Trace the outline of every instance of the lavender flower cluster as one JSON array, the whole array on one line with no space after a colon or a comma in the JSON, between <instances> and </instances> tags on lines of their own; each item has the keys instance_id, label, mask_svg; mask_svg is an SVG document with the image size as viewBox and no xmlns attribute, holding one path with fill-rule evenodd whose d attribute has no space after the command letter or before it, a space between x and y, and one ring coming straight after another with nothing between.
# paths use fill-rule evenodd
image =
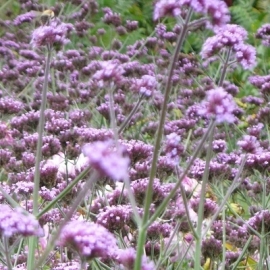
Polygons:
<instances>
[{"instance_id":1,"label":"lavender flower cluster","mask_svg":"<svg viewBox=\"0 0 270 270\"><path fill-rule=\"evenodd\" d=\"M206 270L208 265L222 265L230 270L241 255L243 265L251 256L256 263L265 260L260 253L260 237L268 235L270 214L265 196L270 192L269 166L270 162L270 150L268 128L270 109L268 97L270 74L261 75L256 71L256 49L248 42L248 32L240 25L230 24L230 11L223 0L160 0L153 3L153 35L141 38L140 21L129 20L109 7L101 8L96 0L71 0L69 12L61 3L51 7L30 0L18 2L20 14L10 11L9 17L1 21L0 53L2 60L0 64L0 210L1 257L0 269L27 269L27 253L30 247L25 241L20 243L21 237L32 236L39 239L34 257L37 263L50 247L45 263L48 269L90 269L95 265L103 265L111 269L169 269L186 266L193 269L198 248L196 231L201 230L200 263ZM205 40L200 45L200 54L186 54L175 50L178 39L186 30L185 40L192 40L191 31ZM242 84L252 85L255 95L246 95L242 85L237 83L230 74L243 68L250 78ZM259 27L256 37L269 47L269 24ZM45 118L38 177L36 177L41 116ZM45 24L37 18L37 11L51 8L55 15L47 19ZM40 115L45 84L48 83L47 104L44 115ZM35 178L39 180L38 202L34 202ZM161 144L157 146L159 129L163 124ZM231 186L235 188L224 202L225 193ZM160 18L172 16L169 22L160 23ZM202 207L202 229L198 227ZM94 174L96 180L86 189ZM167 85L172 92L167 96ZM203 141L209 131L212 135ZM157 162L152 164L157 152ZM149 199L149 209L144 208ZM55 234L57 239L50 245ZM80 198L78 205L72 205ZM223 248L224 238L227 249ZM70 220L65 220L70 213Z\"/></svg>"}]
</instances>

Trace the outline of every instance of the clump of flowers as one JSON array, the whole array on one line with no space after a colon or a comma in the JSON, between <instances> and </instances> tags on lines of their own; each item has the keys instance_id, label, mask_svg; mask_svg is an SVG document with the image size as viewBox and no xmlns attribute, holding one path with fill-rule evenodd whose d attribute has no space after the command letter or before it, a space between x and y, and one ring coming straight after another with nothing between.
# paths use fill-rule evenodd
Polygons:
<instances>
[{"instance_id":1,"label":"clump of flowers","mask_svg":"<svg viewBox=\"0 0 270 270\"><path fill-rule=\"evenodd\" d=\"M200 110L199 113L204 116L208 118L213 118L215 119L217 123L226 122L227 122L231 123L235 121L234 110L237 108L232 96L226 92L223 88L219 87L218 88L207 91L206 95L206 101L203 102Z\"/></svg>"},{"instance_id":2,"label":"clump of flowers","mask_svg":"<svg viewBox=\"0 0 270 270\"><path fill-rule=\"evenodd\" d=\"M39 224L38 220L36 220L34 216L24 211L23 209L17 208L13 210L12 208L7 205L0 205L0 234L5 237L11 237L15 235L28 236L35 236L42 237L43 235L43 231Z\"/></svg>"},{"instance_id":3,"label":"clump of flowers","mask_svg":"<svg viewBox=\"0 0 270 270\"><path fill-rule=\"evenodd\" d=\"M60 47L68 43L69 39L68 40L67 35L74 29L73 25L55 21L52 21L49 26L42 26L34 30L32 34L32 38L31 43L33 47L37 47L47 46L51 47L53 46Z\"/></svg>"},{"instance_id":4,"label":"clump of flowers","mask_svg":"<svg viewBox=\"0 0 270 270\"><path fill-rule=\"evenodd\" d=\"M117 181L122 180L128 179L128 168L130 163L129 159L125 153L125 149L121 145L117 146L113 141L107 141L103 142L99 141L100 142L96 142L87 144L83 147L83 151L84 155L88 158L90 165L94 168L102 175L108 176Z\"/></svg>"},{"instance_id":5,"label":"clump of flowers","mask_svg":"<svg viewBox=\"0 0 270 270\"><path fill-rule=\"evenodd\" d=\"M202 58L206 60L206 64L213 60L218 60L214 57L218 54L224 52L225 49L229 49L234 53L234 57L232 61L232 64L235 58L238 63L245 69L252 69L256 64L256 51L254 47L250 45L244 44L244 42L247 38L247 33L245 29L237 25L229 24L225 26L216 30L216 35L212 37L207 38L203 45L201 53Z\"/></svg>"},{"instance_id":6,"label":"clump of flowers","mask_svg":"<svg viewBox=\"0 0 270 270\"><path fill-rule=\"evenodd\" d=\"M80 257L85 259L102 258L110 258L114 253L117 248L116 239L108 230L101 226L91 222L79 221L73 221L67 224L66 224L62 231L59 239L58 244L62 246L67 246L78 253Z\"/></svg>"}]
</instances>

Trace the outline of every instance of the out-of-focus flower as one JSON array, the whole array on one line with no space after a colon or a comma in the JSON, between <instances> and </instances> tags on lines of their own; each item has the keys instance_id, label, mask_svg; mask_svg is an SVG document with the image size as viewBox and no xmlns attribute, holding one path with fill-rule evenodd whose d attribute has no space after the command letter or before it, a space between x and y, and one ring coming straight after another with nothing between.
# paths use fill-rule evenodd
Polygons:
<instances>
[{"instance_id":1,"label":"out-of-focus flower","mask_svg":"<svg viewBox=\"0 0 270 270\"><path fill-rule=\"evenodd\" d=\"M204 42L201 53L202 58L206 60L206 64L212 60L215 56L221 52L226 48L231 49L233 54L235 55L236 61L240 63L244 69L249 69L253 68L256 64L256 52L255 48L250 45L244 44L244 41L247 37L247 33L245 29L240 26L232 24L227 25L218 29L215 36L209 38Z\"/></svg>"},{"instance_id":2,"label":"out-of-focus flower","mask_svg":"<svg viewBox=\"0 0 270 270\"><path fill-rule=\"evenodd\" d=\"M180 1L176 0L161 0L157 2L155 6L153 18L156 20L165 16L173 16L175 17L181 15L181 5Z\"/></svg>"},{"instance_id":3,"label":"out-of-focus flower","mask_svg":"<svg viewBox=\"0 0 270 270\"><path fill-rule=\"evenodd\" d=\"M217 123L226 122L232 123L235 119L233 112L237 107L234 101L232 96L226 92L223 88L219 87L218 88L211 90L207 91L207 95L206 99L207 100L202 103L202 107L199 113L204 116L209 117L214 117Z\"/></svg>"},{"instance_id":4,"label":"out-of-focus flower","mask_svg":"<svg viewBox=\"0 0 270 270\"><path fill-rule=\"evenodd\" d=\"M133 88L135 92L137 92L146 97L150 97L157 88L158 84L156 78L153 76L148 75L144 75L139 79L134 79L133 81L132 90Z\"/></svg>"},{"instance_id":5,"label":"out-of-focus flower","mask_svg":"<svg viewBox=\"0 0 270 270\"><path fill-rule=\"evenodd\" d=\"M115 250L118 250L115 237L106 229L104 227L91 222L77 221L73 221L64 226L61 232L58 243L61 246L66 246L70 247L80 255L80 257L90 259L98 257L101 258L110 258L114 254Z\"/></svg>"},{"instance_id":6,"label":"out-of-focus flower","mask_svg":"<svg viewBox=\"0 0 270 270\"><path fill-rule=\"evenodd\" d=\"M175 17L185 15L187 8L192 8L196 12L205 15L209 16L210 21L206 24L208 28L213 28L220 27L224 25L230 21L229 11L227 5L223 1L217 0L200 1L198 0L159 0L155 5L153 17L154 20L157 20L165 16L171 16Z\"/></svg>"},{"instance_id":7,"label":"out-of-focus flower","mask_svg":"<svg viewBox=\"0 0 270 270\"><path fill-rule=\"evenodd\" d=\"M118 250L116 256L116 260L119 264L124 266L126 270L127 269L133 269L135 262L136 256L136 252L133 248L129 248L127 249L122 250L120 249ZM147 261L147 257L143 256L142 259L141 270L154 270L156 269L154 264L153 262L149 262Z\"/></svg>"},{"instance_id":8,"label":"out-of-focus flower","mask_svg":"<svg viewBox=\"0 0 270 270\"><path fill-rule=\"evenodd\" d=\"M269 47L270 45L270 24L268 23L266 24L265 24L258 29L256 34L256 38L260 39L262 40L262 44L265 46Z\"/></svg>"},{"instance_id":9,"label":"out-of-focus flower","mask_svg":"<svg viewBox=\"0 0 270 270\"><path fill-rule=\"evenodd\" d=\"M35 47L50 46L50 47L55 46L60 47L68 43L70 41L67 37L68 35L74 28L72 24L62 23L56 22L58 21L53 21L47 26L43 26L39 27L33 31L32 36L31 44Z\"/></svg>"},{"instance_id":10,"label":"out-of-focus flower","mask_svg":"<svg viewBox=\"0 0 270 270\"><path fill-rule=\"evenodd\" d=\"M101 141L96 142L87 144L83 147L83 151L84 155L88 158L90 165L103 175L110 177L114 180L118 181L121 180L128 179L128 169L130 161L128 157L125 152L125 150L120 144L117 148L111 139L110 141L101 142Z\"/></svg>"},{"instance_id":11,"label":"out-of-focus flower","mask_svg":"<svg viewBox=\"0 0 270 270\"><path fill-rule=\"evenodd\" d=\"M106 82L110 84L113 83L117 83L121 81L122 79L122 75L124 72L124 70L118 60L111 60L109 61L101 61L100 63L101 69L97 71L96 72L93 76L93 79L97 81L99 86L102 87L104 86Z\"/></svg>"},{"instance_id":12,"label":"out-of-focus flower","mask_svg":"<svg viewBox=\"0 0 270 270\"><path fill-rule=\"evenodd\" d=\"M252 154L260 154L262 151L262 149L258 140L255 136L245 135L244 135L243 139L238 141L237 144L244 152Z\"/></svg>"},{"instance_id":13,"label":"out-of-focus flower","mask_svg":"<svg viewBox=\"0 0 270 270\"><path fill-rule=\"evenodd\" d=\"M170 134L166 136L166 144L165 148L166 156L174 165L177 165L179 162L179 156L184 152L184 148L182 144L180 144L181 138L180 136L173 132L173 133Z\"/></svg>"},{"instance_id":14,"label":"out-of-focus flower","mask_svg":"<svg viewBox=\"0 0 270 270\"><path fill-rule=\"evenodd\" d=\"M34 216L26 212L19 208L14 209L16 210L11 209L8 205L0 205L0 233L2 236L9 237L16 235L29 236L35 236L42 237L43 235L43 231L39 224L38 220L36 220Z\"/></svg>"},{"instance_id":15,"label":"out-of-focus flower","mask_svg":"<svg viewBox=\"0 0 270 270\"><path fill-rule=\"evenodd\" d=\"M32 11L28 12L24 14L19 15L15 18L13 22L15 26L21 25L22 23L27 22L32 22L37 16L36 12L35 11Z\"/></svg>"}]
</instances>

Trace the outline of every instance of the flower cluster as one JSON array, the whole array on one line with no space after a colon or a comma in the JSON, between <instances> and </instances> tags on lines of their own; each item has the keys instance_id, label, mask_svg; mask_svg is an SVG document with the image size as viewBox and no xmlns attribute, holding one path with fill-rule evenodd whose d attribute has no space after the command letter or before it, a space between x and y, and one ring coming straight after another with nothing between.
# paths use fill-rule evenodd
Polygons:
<instances>
[{"instance_id":1,"label":"flower cluster","mask_svg":"<svg viewBox=\"0 0 270 270\"><path fill-rule=\"evenodd\" d=\"M0 205L0 234L5 237L9 238L15 235L28 236L35 236L42 237L43 235L43 231L38 222L34 217L34 216L30 214L19 208L15 209L16 210L11 209L8 205L2 205L4 204Z\"/></svg>"},{"instance_id":2,"label":"flower cluster","mask_svg":"<svg viewBox=\"0 0 270 270\"><path fill-rule=\"evenodd\" d=\"M38 48L43 46L47 46L51 47L53 46L60 47L68 43L69 39L68 40L67 35L74 29L73 25L55 21L54 21L48 26L42 26L34 30L32 34L32 38L31 43L33 46Z\"/></svg>"},{"instance_id":3,"label":"flower cluster","mask_svg":"<svg viewBox=\"0 0 270 270\"><path fill-rule=\"evenodd\" d=\"M81 221L72 221L67 224L62 230L58 243L61 246L67 246L78 253L82 258L92 259L93 258L108 258L112 256L117 248L116 241L113 235L109 232L103 227L94 223Z\"/></svg>"},{"instance_id":4,"label":"flower cluster","mask_svg":"<svg viewBox=\"0 0 270 270\"><path fill-rule=\"evenodd\" d=\"M204 15L208 15L210 18L208 25L208 27L219 27L228 23L230 19L229 12L228 8L224 2L219 0L204 1L192 0L168 0L170 1L163 0L159 0L155 5L154 13L153 17L155 21L165 16L171 16L175 17L180 16L184 16L186 13L186 8L192 8L196 12L200 13Z\"/></svg>"},{"instance_id":5,"label":"flower cluster","mask_svg":"<svg viewBox=\"0 0 270 270\"><path fill-rule=\"evenodd\" d=\"M245 69L252 69L256 64L256 51L254 47L250 45L244 44L244 42L247 37L247 31L240 26L232 24L229 24L225 26L216 30L216 35L207 39L204 43L202 49L201 54L202 58L206 60L206 64L218 54L224 51L224 49L231 50L234 54L237 62L239 62L241 66Z\"/></svg>"},{"instance_id":6,"label":"flower cluster","mask_svg":"<svg viewBox=\"0 0 270 270\"><path fill-rule=\"evenodd\" d=\"M269 47L270 45L270 24L265 24L262 26L257 30L256 37L257 38L262 40L262 44L265 46Z\"/></svg>"},{"instance_id":7,"label":"flower cluster","mask_svg":"<svg viewBox=\"0 0 270 270\"><path fill-rule=\"evenodd\" d=\"M128 179L128 168L130 163L129 159L125 153L125 149L119 145L119 146L115 145L112 141L99 142L95 142L90 144L86 144L83 148L83 153L88 159L90 165L103 175L110 177L114 180L118 181L121 180Z\"/></svg>"},{"instance_id":8,"label":"flower cluster","mask_svg":"<svg viewBox=\"0 0 270 270\"><path fill-rule=\"evenodd\" d=\"M218 88L207 91L206 96L207 94L206 101L202 102L202 106L199 112L201 115L210 118L212 117L215 118L216 122L219 123L223 122L227 122L231 123L235 121L234 110L237 108L232 96L226 92L223 88L219 87Z\"/></svg>"}]
</instances>

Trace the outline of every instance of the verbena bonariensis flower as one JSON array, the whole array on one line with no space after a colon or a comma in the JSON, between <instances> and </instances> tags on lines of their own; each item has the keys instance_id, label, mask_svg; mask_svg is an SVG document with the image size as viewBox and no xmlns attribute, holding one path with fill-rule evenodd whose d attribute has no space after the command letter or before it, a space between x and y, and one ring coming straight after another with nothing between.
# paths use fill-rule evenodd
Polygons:
<instances>
[{"instance_id":1,"label":"verbena bonariensis flower","mask_svg":"<svg viewBox=\"0 0 270 270\"><path fill-rule=\"evenodd\" d=\"M153 76L148 75L144 75L139 79L134 79L134 85L132 85L132 87L135 91L148 98L148 97L152 96L153 91L157 89L158 84L156 78Z\"/></svg>"},{"instance_id":2,"label":"verbena bonariensis flower","mask_svg":"<svg viewBox=\"0 0 270 270\"><path fill-rule=\"evenodd\" d=\"M13 99L15 98L7 97L2 97L4 98L0 98L0 113L3 114L12 114L19 113L24 107L23 103L20 101Z\"/></svg>"},{"instance_id":3,"label":"verbena bonariensis flower","mask_svg":"<svg viewBox=\"0 0 270 270\"><path fill-rule=\"evenodd\" d=\"M132 226L133 228L132 215L132 209L130 205L116 205L112 206L107 206L100 210L99 214L96 216L97 220L97 224L101 225L107 229L112 232L115 231L122 231L120 232L125 233L124 231L127 225L128 226Z\"/></svg>"},{"instance_id":4,"label":"verbena bonariensis flower","mask_svg":"<svg viewBox=\"0 0 270 270\"><path fill-rule=\"evenodd\" d=\"M30 214L19 208L13 209L15 210L11 209L8 205L0 205L0 233L2 236L9 237L16 235L29 236L35 236L42 237L43 235L43 231L39 224L38 220L36 220L34 216Z\"/></svg>"},{"instance_id":5,"label":"verbena bonariensis flower","mask_svg":"<svg viewBox=\"0 0 270 270\"><path fill-rule=\"evenodd\" d=\"M266 24L265 24L258 29L256 34L256 38L260 39L262 40L262 44L265 46L269 47L270 45L270 24L268 23Z\"/></svg>"},{"instance_id":6,"label":"verbena bonariensis flower","mask_svg":"<svg viewBox=\"0 0 270 270\"><path fill-rule=\"evenodd\" d=\"M147 230L147 237L152 240L156 240L160 238L161 237L165 238L170 236L170 234L172 230L173 229L171 225L167 223L163 223L155 221L155 222L150 225Z\"/></svg>"},{"instance_id":7,"label":"verbena bonariensis flower","mask_svg":"<svg viewBox=\"0 0 270 270\"><path fill-rule=\"evenodd\" d=\"M207 94L206 101L202 102L202 106L199 112L202 115L208 118L212 118L211 117L215 119L217 123L227 122L231 123L235 121L235 117L233 113L234 111L237 107L234 101L232 96L226 92L223 88L219 87L218 88L207 91L206 96Z\"/></svg>"},{"instance_id":8,"label":"verbena bonariensis flower","mask_svg":"<svg viewBox=\"0 0 270 270\"><path fill-rule=\"evenodd\" d=\"M61 232L58 242L59 246L67 246L79 254L80 257L84 259L103 258L110 258L118 248L117 246L115 237L105 228L103 226L90 222L79 221L75 220L65 225Z\"/></svg>"},{"instance_id":9,"label":"verbena bonariensis flower","mask_svg":"<svg viewBox=\"0 0 270 270\"><path fill-rule=\"evenodd\" d=\"M202 253L205 258L209 258L214 259L219 257L222 252L222 241L220 240L218 240L214 237L212 236L202 241Z\"/></svg>"},{"instance_id":10,"label":"verbena bonariensis flower","mask_svg":"<svg viewBox=\"0 0 270 270\"><path fill-rule=\"evenodd\" d=\"M120 145L117 146L112 140L104 142L100 141L84 145L83 150L84 155L88 158L90 165L94 168L101 174L110 177L114 180L118 181L128 179L128 170L130 161L128 157L125 152L125 149Z\"/></svg>"},{"instance_id":11,"label":"verbena bonariensis flower","mask_svg":"<svg viewBox=\"0 0 270 270\"><path fill-rule=\"evenodd\" d=\"M247 33L245 29L237 25L230 24L218 29L215 36L209 38L204 42L201 53L202 58L206 60L206 66L209 61L219 53L224 51L226 49L231 49L237 62L239 62L244 69L252 69L256 64L256 51L253 46L244 44L244 42L247 37Z\"/></svg>"},{"instance_id":12,"label":"verbena bonariensis flower","mask_svg":"<svg viewBox=\"0 0 270 270\"><path fill-rule=\"evenodd\" d=\"M115 260L121 265L125 267L124 269L133 269L135 262L136 257L136 253L135 249L131 248L127 248L129 249L118 249L115 255ZM154 270L156 269L154 263L152 262L148 262L147 257L143 256L142 261L141 268L139 269L144 270Z\"/></svg>"},{"instance_id":13,"label":"verbena bonariensis flower","mask_svg":"<svg viewBox=\"0 0 270 270\"><path fill-rule=\"evenodd\" d=\"M32 11L28 12L24 14L22 14L16 17L13 22L15 26L21 25L23 23L28 22L32 22L37 16L36 12L35 11Z\"/></svg>"},{"instance_id":14,"label":"verbena bonariensis flower","mask_svg":"<svg viewBox=\"0 0 270 270\"><path fill-rule=\"evenodd\" d=\"M239 140L237 143L237 144L244 152L252 154L258 154L262 153L262 149L260 145L260 143L256 137L249 135L244 135L242 140Z\"/></svg>"},{"instance_id":15,"label":"verbena bonariensis flower","mask_svg":"<svg viewBox=\"0 0 270 270\"><path fill-rule=\"evenodd\" d=\"M106 84L113 85L121 82L122 78L122 74L124 73L124 69L122 68L121 63L117 60L111 60L109 61L101 61L100 63L101 69L97 71L96 72L93 76L92 78L97 81L99 86L102 87Z\"/></svg>"},{"instance_id":16,"label":"verbena bonariensis flower","mask_svg":"<svg viewBox=\"0 0 270 270\"><path fill-rule=\"evenodd\" d=\"M252 234L254 234L254 232L248 228L250 228L250 227L254 230L260 233L268 234L270 231L270 211L268 210L262 210L258 212L252 217L248 220L246 222L243 226L244 231L245 230L247 230Z\"/></svg>"},{"instance_id":17,"label":"verbena bonariensis flower","mask_svg":"<svg viewBox=\"0 0 270 270\"><path fill-rule=\"evenodd\" d=\"M55 21L53 21L47 26L41 26L34 30L32 34L32 38L31 43L33 46L38 48L44 46L49 46L51 47L55 45L55 46L60 47L68 43L69 39L67 37L68 35L74 28L72 24L68 24Z\"/></svg>"},{"instance_id":18,"label":"verbena bonariensis flower","mask_svg":"<svg viewBox=\"0 0 270 270\"><path fill-rule=\"evenodd\" d=\"M208 28L219 27L228 23L230 19L229 12L227 5L223 1L217 0L200 1L196 0L159 0L155 5L154 13L153 17L155 21L165 16L171 16L175 17L180 16L184 16L186 12L186 8L192 8L194 11L210 17L210 21L207 24Z\"/></svg>"},{"instance_id":19,"label":"verbena bonariensis flower","mask_svg":"<svg viewBox=\"0 0 270 270\"><path fill-rule=\"evenodd\" d=\"M165 149L166 157L175 165L177 165L179 163L179 159L180 155L184 152L184 148L182 144L180 144L181 138L180 136L175 133L172 133L166 136L166 142Z\"/></svg>"}]
</instances>

